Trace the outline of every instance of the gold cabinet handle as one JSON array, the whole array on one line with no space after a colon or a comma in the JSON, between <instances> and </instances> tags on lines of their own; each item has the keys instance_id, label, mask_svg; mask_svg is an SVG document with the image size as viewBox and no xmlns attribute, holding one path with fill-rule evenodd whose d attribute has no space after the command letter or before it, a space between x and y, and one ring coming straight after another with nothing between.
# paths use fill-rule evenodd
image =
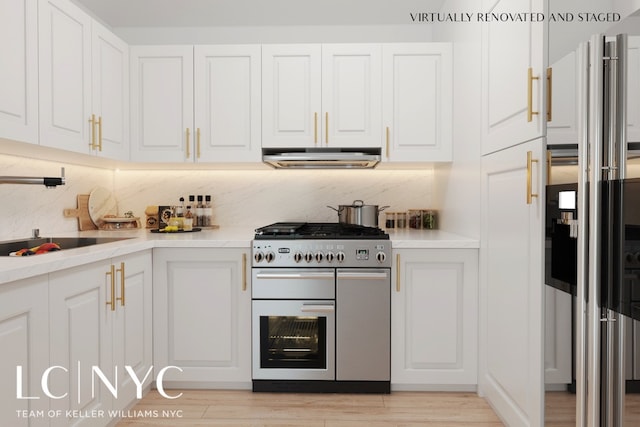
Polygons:
<instances>
[{"instance_id":1,"label":"gold cabinet handle","mask_svg":"<svg viewBox=\"0 0 640 427\"><path fill-rule=\"evenodd\" d=\"M314 114L314 145L317 145L318 139L318 114L316 111Z\"/></svg>"},{"instance_id":2,"label":"gold cabinet handle","mask_svg":"<svg viewBox=\"0 0 640 427\"><path fill-rule=\"evenodd\" d=\"M186 128L186 157L188 160L191 156L190 151L190 128Z\"/></svg>"},{"instance_id":3,"label":"gold cabinet handle","mask_svg":"<svg viewBox=\"0 0 640 427\"><path fill-rule=\"evenodd\" d=\"M325 114L325 143L328 147L329 141L329 114L327 111Z\"/></svg>"},{"instance_id":4,"label":"gold cabinet handle","mask_svg":"<svg viewBox=\"0 0 640 427\"><path fill-rule=\"evenodd\" d=\"M120 283L121 291L120 289L121 296L117 298L116 297L116 301L120 301L121 305L121 306L125 306L125 264L126 263L122 262L120 264L120 268L115 270L116 272L120 272Z\"/></svg>"},{"instance_id":5,"label":"gold cabinet handle","mask_svg":"<svg viewBox=\"0 0 640 427\"><path fill-rule=\"evenodd\" d=\"M106 272L105 274L110 277L111 299L112 300L105 302L107 303L105 304L110 306L111 311L115 311L116 306L115 291L115 267L116 266L112 265L110 267L110 271Z\"/></svg>"},{"instance_id":6,"label":"gold cabinet handle","mask_svg":"<svg viewBox=\"0 0 640 427\"><path fill-rule=\"evenodd\" d=\"M533 110L533 105L532 107L533 99L533 80L539 80L539 77L533 77L533 71L531 67L528 68L527 91L527 122L531 122L533 118L533 115L537 115L540 113Z\"/></svg>"},{"instance_id":7,"label":"gold cabinet handle","mask_svg":"<svg viewBox=\"0 0 640 427\"><path fill-rule=\"evenodd\" d=\"M527 183L526 181L527 187L527 204L532 204L532 198L538 197L538 193L532 193L532 163L538 163L538 160L532 158L532 152L528 150L527 155Z\"/></svg>"},{"instance_id":8,"label":"gold cabinet handle","mask_svg":"<svg viewBox=\"0 0 640 427\"><path fill-rule=\"evenodd\" d=\"M552 176L551 167L552 169L552 152L551 150L547 150L546 155L546 184L549 185L551 184Z\"/></svg>"},{"instance_id":9,"label":"gold cabinet handle","mask_svg":"<svg viewBox=\"0 0 640 427\"><path fill-rule=\"evenodd\" d=\"M390 128L388 127L386 127L386 156L388 160L390 158L389 153L390 147L389 149L390 139Z\"/></svg>"},{"instance_id":10,"label":"gold cabinet handle","mask_svg":"<svg viewBox=\"0 0 640 427\"><path fill-rule=\"evenodd\" d=\"M247 268L247 254L243 252L242 257L242 291L246 291L247 289L247 276L246 272Z\"/></svg>"},{"instance_id":11,"label":"gold cabinet handle","mask_svg":"<svg viewBox=\"0 0 640 427\"><path fill-rule=\"evenodd\" d=\"M101 152L102 152L102 139L103 141L102 134L102 117L100 116L99 115L97 124L98 126L98 151Z\"/></svg>"},{"instance_id":12,"label":"gold cabinet handle","mask_svg":"<svg viewBox=\"0 0 640 427\"><path fill-rule=\"evenodd\" d=\"M201 156L201 147L200 143L201 139L201 133L200 128L197 128L196 131L196 153L198 160Z\"/></svg>"},{"instance_id":13,"label":"gold cabinet handle","mask_svg":"<svg viewBox=\"0 0 640 427\"><path fill-rule=\"evenodd\" d=\"M548 122L552 121L552 68L550 67L548 68L547 69L547 110L546 114Z\"/></svg>"},{"instance_id":14,"label":"gold cabinet handle","mask_svg":"<svg viewBox=\"0 0 640 427\"><path fill-rule=\"evenodd\" d=\"M88 120L90 124L91 140L90 144L89 144L91 149L94 150L98 147L96 143L96 139L95 126L97 122L95 116L95 114L92 114L90 119Z\"/></svg>"},{"instance_id":15,"label":"gold cabinet handle","mask_svg":"<svg viewBox=\"0 0 640 427\"><path fill-rule=\"evenodd\" d=\"M400 254L396 254L396 292L400 292L401 286L401 263Z\"/></svg>"}]
</instances>

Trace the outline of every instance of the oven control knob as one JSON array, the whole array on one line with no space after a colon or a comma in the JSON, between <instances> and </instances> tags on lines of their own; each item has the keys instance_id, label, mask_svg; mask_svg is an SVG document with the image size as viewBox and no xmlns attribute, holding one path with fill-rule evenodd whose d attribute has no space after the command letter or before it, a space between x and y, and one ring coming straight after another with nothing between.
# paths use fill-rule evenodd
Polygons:
<instances>
[{"instance_id":1,"label":"oven control knob","mask_svg":"<svg viewBox=\"0 0 640 427\"><path fill-rule=\"evenodd\" d=\"M308 263L310 263L313 259L314 257L312 253L310 252L306 252L304 256L305 261Z\"/></svg>"},{"instance_id":2,"label":"oven control knob","mask_svg":"<svg viewBox=\"0 0 640 427\"><path fill-rule=\"evenodd\" d=\"M316 252L315 255L315 259L318 263L322 261L324 257L324 254L321 252Z\"/></svg>"},{"instance_id":3,"label":"oven control knob","mask_svg":"<svg viewBox=\"0 0 640 427\"><path fill-rule=\"evenodd\" d=\"M383 252L378 252L376 255L376 259L378 262L379 263L383 263L386 259L386 254Z\"/></svg>"},{"instance_id":4,"label":"oven control knob","mask_svg":"<svg viewBox=\"0 0 640 427\"><path fill-rule=\"evenodd\" d=\"M265 255L265 260L269 263L271 263L275 258L275 254L272 252L267 252Z\"/></svg>"},{"instance_id":5,"label":"oven control knob","mask_svg":"<svg viewBox=\"0 0 640 427\"><path fill-rule=\"evenodd\" d=\"M328 263L329 262L333 262L333 261L335 258L335 256L333 252L330 251L326 253L325 257Z\"/></svg>"},{"instance_id":6,"label":"oven control knob","mask_svg":"<svg viewBox=\"0 0 640 427\"><path fill-rule=\"evenodd\" d=\"M303 256L301 252L296 252L294 255L294 261L297 263L301 262L303 258Z\"/></svg>"},{"instance_id":7,"label":"oven control knob","mask_svg":"<svg viewBox=\"0 0 640 427\"><path fill-rule=\"evenodd\" d=\"M254 255L254 259L256 262L260 262L262 261L264 257L261 251L256 251Z\"/></svg>"},{"instance_id":8,"label":"oven control knob","mask_svg":"<svg viewBox=\"0 0 640 427\"><path fill-rule=\"evenodd\" d=\"M341 251L337 253L336 258L339 263L340 263L344 262L345 258L345 256L344 252Z\"/></svg>"}]
</instances>

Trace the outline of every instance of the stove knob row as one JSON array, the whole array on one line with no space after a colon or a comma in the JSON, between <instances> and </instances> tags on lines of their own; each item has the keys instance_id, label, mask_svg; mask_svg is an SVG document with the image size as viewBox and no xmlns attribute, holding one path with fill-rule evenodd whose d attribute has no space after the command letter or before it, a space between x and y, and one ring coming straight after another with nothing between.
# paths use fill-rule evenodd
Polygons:
<instances>
[{"instance_id":1,"label":"stove knob row","mask_svg":"<svg viewBox=\"0 0 640 427\"><path fill-rule=\"evenodd\" d=\"M254 260L257 262L261 262L263 259L267 261L266 262L270 263L274 261L275 259L275 254L272 252L268 252L264 254L260 251L256 251L254 255Z\"/></svg>"}]
</instances>

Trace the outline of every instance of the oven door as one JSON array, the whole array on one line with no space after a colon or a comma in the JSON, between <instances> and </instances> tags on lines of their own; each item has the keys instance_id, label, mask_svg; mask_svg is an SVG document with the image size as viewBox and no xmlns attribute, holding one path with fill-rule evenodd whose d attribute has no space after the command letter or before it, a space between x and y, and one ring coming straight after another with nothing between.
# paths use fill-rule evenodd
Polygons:
<instances>
[{"instance_id":1,"label":"oven door","mask_svg":"<svg viewBox=\"0 0 640 427\"><path fill-rule=\"evenodd\" d=\"M252 309L253 379L282 380L335 380L335 300L254 300Z\"/></svg>"}]
</instances>

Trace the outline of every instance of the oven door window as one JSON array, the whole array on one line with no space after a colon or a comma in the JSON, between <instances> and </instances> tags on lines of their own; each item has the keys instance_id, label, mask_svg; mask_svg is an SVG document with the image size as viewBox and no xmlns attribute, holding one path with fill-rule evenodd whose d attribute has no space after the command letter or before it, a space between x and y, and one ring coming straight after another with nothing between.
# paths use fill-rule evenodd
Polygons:
<instances>
[{"instance_id":1,"label":"oven door window","mask_svg":"<svg viewBox=\"0 0 640 427\"><path fill-rule=\"evenodd\" d=\"M260 316L260 337L261 345L260 364L262 368L314 369L327 369L327 353L326 349L327 343L327 318L323 316Z\"/></svg>"}]
</instances>

